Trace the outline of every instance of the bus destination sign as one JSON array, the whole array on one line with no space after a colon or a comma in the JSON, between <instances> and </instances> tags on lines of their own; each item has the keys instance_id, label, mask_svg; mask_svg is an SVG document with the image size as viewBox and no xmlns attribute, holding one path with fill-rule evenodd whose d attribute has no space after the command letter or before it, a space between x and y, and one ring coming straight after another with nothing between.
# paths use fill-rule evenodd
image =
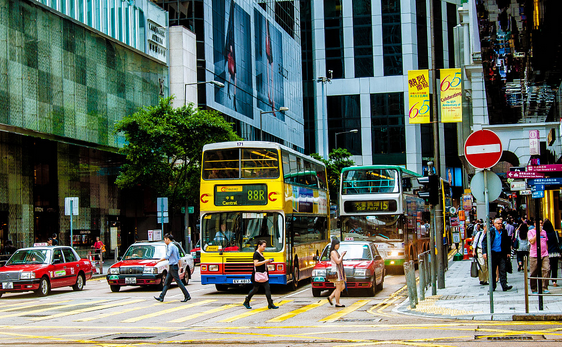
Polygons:
<instances>
[{"instance_id":1,"label":"bus destination sign","mask_svg":"<svg viewBox=\"0 0 562 347\"><path fill-rule=\"evenodd\" d=\"M344 206L344 211L348 213L376 212L393 212L397 211L397 202L394 200L381 200L377 201L345 201Z\"/></svg>"},{"instance_id":2,"label":"bus destination sign","mask_svg":"<svg viewBox=\"0 0 562 347\"><path fill-rule=\"evenodd\" d=\"M216 185L215 187L214 202L215 206L233 206L256 205L267 205L268 194L267 192L267 184L255 184L251 185Z\"/></svg>"}]
</instances>

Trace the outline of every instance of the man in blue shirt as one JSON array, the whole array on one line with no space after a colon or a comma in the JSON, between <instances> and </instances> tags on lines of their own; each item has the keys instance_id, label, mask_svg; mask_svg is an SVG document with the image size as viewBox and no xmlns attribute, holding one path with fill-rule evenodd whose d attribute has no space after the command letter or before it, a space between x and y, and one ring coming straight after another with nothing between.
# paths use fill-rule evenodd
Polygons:
<instances>
[{"instance_id":1,"label":"man in blue shirt","mask_svg":"<svg viewBox=\"0 0 562 347\"><path fill-rule=\"evenodd\" d=\"M496 288L496 272L499 267L499 273L500 281L503 291L507 291L513 288L507 284L507 263L512 260L510 259L511 251L511 238L507 235L507 231L502 228L503 226L500 218L496 218L493 223L495 225L491 228L491 232L489 236L491 241L492 265L491 272L494 291ZM487 261L487 248L488 236L482 240L482 248L484 261Z\"/></svg>"},{"instance_id":2,"label":"man in blue shirt","mask_svg":"<svg viewBox=\"0 0 562 347\"><path fill-rule=\"evenodd\" d=\"M163 261L168 260L169 264L169 270L166 277L164 287L159 297L153 297L158 301L163 302L165 295L171 284L173 278L176 282L184 295L184 299L180 302L186 302L191 299L190 295L182 282L179 277L179 251L177 247L173 242L174 240L172 234L166 234L164 237L164 241L167 245L167 249L166 256L158 261Z\"/></svg>"}]
</instances>

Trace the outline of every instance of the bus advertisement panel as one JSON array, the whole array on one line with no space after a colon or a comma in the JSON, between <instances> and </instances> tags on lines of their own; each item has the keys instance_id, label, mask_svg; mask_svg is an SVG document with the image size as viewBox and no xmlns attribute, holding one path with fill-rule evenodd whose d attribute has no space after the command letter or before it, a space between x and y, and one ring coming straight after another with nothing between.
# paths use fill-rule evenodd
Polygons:
<instances>
[{"instance_id":1,"label":"bus advertisement panel","mask_svg":"<svg viewBox=\"0 0 562 347\"><path fill-rule=\"evenodd\" d=\"M329 225L328 194L325 168L322 163L279 144L267 142L242 141L212 144L204 146L200 196L201 210L201 279L203 284L214 284L218 290L225 290L231 285L250 284L253 267L253 256L258 240L265 240L267 245L264 256L275 260L268 265L270 284L290 284L296 288L299 280L309 277L316 262L314 257L319 255L329 238Z\"/></svg>"}]
</instances>

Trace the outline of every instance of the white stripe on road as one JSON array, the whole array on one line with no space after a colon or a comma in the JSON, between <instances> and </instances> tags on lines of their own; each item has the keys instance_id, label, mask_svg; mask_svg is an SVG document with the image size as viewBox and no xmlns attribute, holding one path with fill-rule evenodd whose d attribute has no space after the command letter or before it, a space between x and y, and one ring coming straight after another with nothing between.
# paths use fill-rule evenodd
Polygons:
<instances>
[{"instance_id":1,"label":"white stripe on road","mask_svg":"<svg viewBox=\"0 0 562 347\"><path fill-rule=\"evenodd\" d=\"M500 144L492 144L488 145L479 145L467 146L466 149L466 153L467 155L474 154L479 154L496 153L500 152L501 148Z\"/></svg>"}]
</instances>

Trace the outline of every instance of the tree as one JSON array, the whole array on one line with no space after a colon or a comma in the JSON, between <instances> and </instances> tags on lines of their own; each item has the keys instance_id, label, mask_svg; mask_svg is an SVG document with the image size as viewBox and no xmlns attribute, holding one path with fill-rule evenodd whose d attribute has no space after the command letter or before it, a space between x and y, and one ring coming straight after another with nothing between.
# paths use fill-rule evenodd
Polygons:
<instances>
[{"instance_id":1,"label":"tree","mask_svg":"<svg viewBox=\"0 0 562 347\"><path fill-rule=\"evenodd\" d=\"M119 152L125 155L127 160L123 166L116 182L119 188L129 188L140 184L154 189L159 195L168 197L170 208L184 206L186 201L197 201L199 194L200 172L200 164L203 146L210 143L239 140L238 135L233 131L232 126L221 117L217 112L198 109L191 104L174 109L171 105L172 97L160 99L159 104L152 107L145 107L133 114L127 116L116 125L115 132L124 132L126 144Z\"/></svg>"},{"instance_id":2,"label":"tree","mask_svg":"<svg viewBox=\"0 0 562 347\"><path fill-rule=\"evenodd\" d=\"M346 167L355 165L355 162L349 158L353 155L346 149L340 148L335 148L329 155L329 159L327 160L323 158L317 153L312 153L311 156L316 159L322 161L326 166L328 178L328 183L330 195L330 200L333 202L337 202L337 200L340 183L341 170Z\"/></svg>"}]
</instances>

